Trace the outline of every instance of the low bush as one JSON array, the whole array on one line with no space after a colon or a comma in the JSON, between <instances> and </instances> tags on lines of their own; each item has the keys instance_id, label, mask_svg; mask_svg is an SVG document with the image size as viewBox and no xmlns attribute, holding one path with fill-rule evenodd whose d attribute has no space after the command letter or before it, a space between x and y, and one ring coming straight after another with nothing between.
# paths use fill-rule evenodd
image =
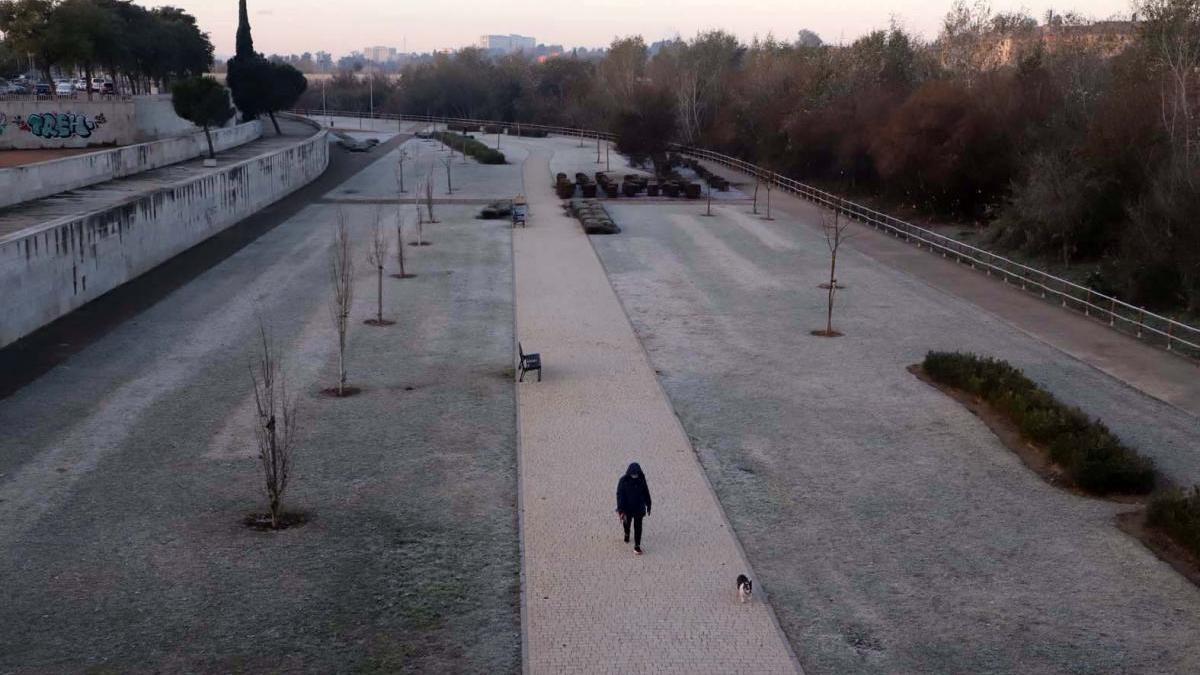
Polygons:
<instances>
[{"instance_id":1,"label":"low bush","mask_svg":"<svg viewBox=\"0 0 1200 675\"><path fill-rule=\"evenodd\" d=\"M506 163L506 158L504 154L470 137L450 132L437 132L432 135L439 141L451 148L458 150L463 150L482 164L497 165Z\"/></svg>"},{"instance_id":2,"label":"low bush","mask_svg":"<svg viewBox=\"0 0 1200 675\"><path fill-rule=\"evenodd\" d=\"M1162 492L1151 500L1147 512L1147 525L1163 532L1193 555L1200 556L1200 485L1187 492L1175 489Z\"/></svg>"},{"instance_id":3,"label":"low bush","mask_svg":"<svg viewBox=\"0 0 1200 675\"><path fill-rule=\"evenodd\" d=\"M1048 449L1051 461L1063 468L1074 483L1083 490L1097 495L1118 494L1147 494L1155 488L1156 476L1152 461L1126 446L1103 424L1089 419L1083 411L1060 402L1008 363L971 354L939 352L929 352L923 364L924 372L936 382L980 397L1011 420L1024 438Z\"/></svg>"}]
</instances>

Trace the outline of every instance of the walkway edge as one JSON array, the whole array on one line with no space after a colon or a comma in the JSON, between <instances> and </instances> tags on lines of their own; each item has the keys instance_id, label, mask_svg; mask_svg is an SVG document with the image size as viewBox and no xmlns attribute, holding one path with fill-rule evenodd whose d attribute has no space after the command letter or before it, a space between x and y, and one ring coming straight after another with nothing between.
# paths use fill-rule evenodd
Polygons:
<instances>
[{"instance_id":1,"label":"walkway edge","mask_svg":"<svg viewBox=\"0 0 1200 675\"><path fill-rule=\"evenodd\" d=\"M752 567L736 529L733 526L710 480L702 462L680 417L674 402L663 386L660 378L656 377L655 381L661 395L671 409L672 415L680 432L687 441L695 460L700 466L702 476L712 499L716 503L723 522L731 533L739 556L747 571L752 571ZM612 284L612 277L603 259L596 250L593 235L587 235L592 251L608 279L610 289L635 334L640 350L641 356L648 368L654 370L653 363L624 302ZM779 638L783 643L798 673L804 674L802 665L786 633L783 629L770 598L769 590L760 585L755 593L761 596L761 600L767 607L769 616Z\"/></svg>"}]
</instances>

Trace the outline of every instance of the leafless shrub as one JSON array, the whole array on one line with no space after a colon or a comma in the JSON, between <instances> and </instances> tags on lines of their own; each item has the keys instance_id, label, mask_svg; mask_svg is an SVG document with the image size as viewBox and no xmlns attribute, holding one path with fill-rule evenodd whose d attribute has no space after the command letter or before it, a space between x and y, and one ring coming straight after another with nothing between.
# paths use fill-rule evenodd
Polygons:
<instances>
[{"instance_id":1,"label":"leafless shrub","mask_svg":"<svg viewBox=\"0 0 1200 675\"><path fill-rule=\"evenodd\" d=\"M255 427L255 435L269 506L270 528L277 529L281 527L282 500L290 479L293 453L297 434L298 405L294 397L289 395L284 374L278 363L276 350L261 317L259 323L259 345L249 370L253 385L257 416Z\"/></svg>"}]
</instances>

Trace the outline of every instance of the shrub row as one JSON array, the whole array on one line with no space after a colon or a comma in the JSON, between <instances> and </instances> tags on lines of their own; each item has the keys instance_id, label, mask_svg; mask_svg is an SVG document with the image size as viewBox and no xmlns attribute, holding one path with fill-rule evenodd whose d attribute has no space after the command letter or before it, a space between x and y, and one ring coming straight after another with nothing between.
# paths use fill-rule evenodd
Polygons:
<instances>
[{"instance_id":1,"label":"shrub row","mask_svg":"<svg viewBox=\"0 0 1200 675\"><path fill-rule=\"evenodd\" d=\"M1196 556L1200 556L1200 486L1196 486L1189 492L1174 489L1162 492L1152 499L1147 511L1147 525L1160 530L1181 546Z\"/></svg>"},{"instance_id":2,"label":"shrub row","mask_svg":"<svg viewBox=\"0 0 1200 675\"><path fill-rule=\"evenodd\" d=\"M506 158L504 154L470 137L450 132L436 132L432 135L438 140L452 149L463 150L482 164L498 165L506 163Z\"/></svg>"},{"instance_id":3,"label":"shrub row","mask_svg":"<svg viewBox=\"0 0 1200 675\"><path fill-rule=\"evenodd\" d=\"M1156 475L1152 461L1126 446L1100 422L1091 420L1079 409L1065 405L1030 380L1019 370L1005 362L963 353L929 352L923 363L924 372L934 381L981 397L1013 422L1024 438L1048 449L1051 461L1063 468L1077 486L1091 494L1147 494L1155 488Z\"/></svg>"}]
</instances>

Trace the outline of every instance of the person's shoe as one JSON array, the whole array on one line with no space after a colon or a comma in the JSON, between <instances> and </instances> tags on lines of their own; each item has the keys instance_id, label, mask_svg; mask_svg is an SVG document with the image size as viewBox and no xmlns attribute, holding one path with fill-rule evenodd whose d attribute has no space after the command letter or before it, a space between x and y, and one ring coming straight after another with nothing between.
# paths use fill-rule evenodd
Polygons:
<instances>
[{"instance_id":1,"label":"person's shoe","mask_svg":"<svg viewBox=\"0 0 1200 675\"><path fill-rule=\"evenodd\" d=\"M634 551L636 555L641 555L644 553L643 552L640 546L635 546Z\"/></svg>"},{"instance_id":2,"label":"person's shoe","mask_svg":"<svg viewBox=\"0 0 1200 675\"><path fill-rule=\"evenodd\" d=\"M624 543L629 543L630 540L628 535L625 535L624 538Z\"/></svg>"}]
</instances>

